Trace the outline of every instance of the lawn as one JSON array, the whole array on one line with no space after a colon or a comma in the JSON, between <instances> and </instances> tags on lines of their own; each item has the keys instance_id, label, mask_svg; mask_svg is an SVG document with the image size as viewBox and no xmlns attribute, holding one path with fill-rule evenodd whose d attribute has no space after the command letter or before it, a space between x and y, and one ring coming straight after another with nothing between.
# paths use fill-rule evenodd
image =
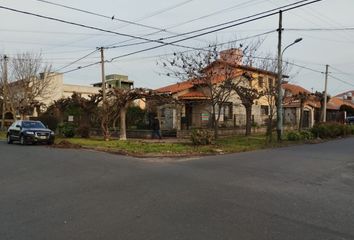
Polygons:
<instances>
[{"instance_id":1,"label":"lawn","mask_svg":"<svg viewBox=\"0 0 354 240\"><path fill-rule=\"evenodd\" d=\"M0 131L0 139L4 140L5 138L6 140L6 132L4 131Z\"/></svg>"},{"instance_id":2,"label":"lawn","mask_svg":"<svg viewBox=\"0 0 354 240\"><path fill-rule=\"evenodd\" d=\"M116 140L106 141L96 138L85 139L81 138L56 139L56 143L65 140L73 144L76 144L86 148L90 148L99 150L123 153L140 156L146 155L144 156L179 155L191 155L206 154L225 153L249 151L259 149L267 148L286 144L286 142L279 144L267 144L266 141L265 136L261 135L257 135L248 137L242 136L237 136L221 139L210 145L202 146L193 146L188 140L185 142L176 142L169 140L164 141L138 140L132 140L122 141Z\"/></svg>"}]
</instances>

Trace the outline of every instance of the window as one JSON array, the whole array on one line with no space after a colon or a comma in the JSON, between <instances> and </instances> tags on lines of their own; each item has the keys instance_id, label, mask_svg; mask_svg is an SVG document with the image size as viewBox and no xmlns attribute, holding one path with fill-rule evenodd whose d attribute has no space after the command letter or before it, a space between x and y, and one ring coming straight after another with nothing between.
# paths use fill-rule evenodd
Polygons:
<instances>
[{"instance_id":1,"label":"window","mask_svg":"<svg viewBox=\"0 0 354 240\"><path fill-rule=\"evenodd\" d=\"M269 106L263 105L261 107L261 115L269 115Z\"/></svg>"},{"instance_id":2,"label":"window","mask_svg":"<svg viewBox=\"0 0 354 240\"><path fill-rule=\"evenodd\" d=\"M233 110L232 107L232 103L225 103L222 110L223 110L224 115L224 119L227 120L232 119L233 112L231 111Z\"/></svg>"},{"instance_id":3,"label":"window","mask_svg":"<svg viewBox=\"0 0 354 240\"><path fill-rule=\"evenodd\" d=\"M261 76L259 76L258 79L258 84L260 88L263 88L264 86L264 78Z\"/></svg>"},{"instance_id":4,"label":"window","mask_svg":"<svg viewBox=\"0 0 354 240\"><path fill-rule=\"evenodd\" d=\"M270 89L274 87L274 79L270 78L268 78L268 85L269 89Z\"/></svg>"}]
</instances>

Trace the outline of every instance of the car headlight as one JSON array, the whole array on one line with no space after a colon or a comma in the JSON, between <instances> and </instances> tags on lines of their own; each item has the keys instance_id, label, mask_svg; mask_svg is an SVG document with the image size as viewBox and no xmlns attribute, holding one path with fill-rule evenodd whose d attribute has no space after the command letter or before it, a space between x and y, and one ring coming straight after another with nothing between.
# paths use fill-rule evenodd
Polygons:
<instances>
[{"instance_id":1,"label":"car headlight","mask_svg":"<svg viewBox=\"0 0 354 240\"><path fill-rule=\"evenodd\" d=\"M36 134L32 131L26 131L25 133L29 135L33 135Z\"/></svg>"},{"instance_id":2,"label":"car headlight","mask_svg":"<svg viewBox=\"0 0 354 240\"><path fill-rule=\"evenodd\" d=\"M55 134L54 131L51 131L50 134L53 135Z\"/></svg>"}]
</instances>

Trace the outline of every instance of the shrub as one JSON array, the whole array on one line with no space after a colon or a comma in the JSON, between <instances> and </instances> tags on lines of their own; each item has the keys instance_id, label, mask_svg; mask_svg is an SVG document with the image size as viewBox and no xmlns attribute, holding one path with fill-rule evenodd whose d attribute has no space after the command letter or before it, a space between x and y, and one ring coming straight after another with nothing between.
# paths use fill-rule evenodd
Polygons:
<instances>
[{"instance_id":1,"label":"shrub","mask_svg":"<svg viewBox=\"0 0 354 240\"><path fill-rule=\"evenodd\" d=\"M305 130L306 131L301 131L300 133L301 139L308 140L310 140L314 138L314 137L311 131Z\"/></svg>"},{"instance_id":2,"label":"shrub","mask_svg":"<svg viewBox=\"0 0 354 240\"><path fill-rule=\"evenodd\" d=\"M208 130L195 129L194 131L193 129L191 136L191 140L194 145L208 145L212 143L213 136L212 135Z\"/></svg>"},{"instance_id":3,"label":"shrub","mask_svg":"<svg viewBox=\"0 0 354 240\"><path fill-rule=\"evenodd\" d=\"M334 122L328 122L324 123L320 123L315 125L311 130L311 131L315 137L324 138L335 138L341 136L345 136L349 135L353 133L351 127L351 126L338 123Z\"/></svg>"},{"instance_id":4,"label":"shrub","mask_svg":"<svg viewBox=\"0 0 354 240\"><path fill-rule=\"evenodd\" d=\"M287 140L290 141L297 141L301 140L301 134L299 132L295 131L291 131L287 133Z\"/></svg>"},{"instance_id":5,"label":"shrub","mask_svg":"<svg viewBox=\"0 0 354 240\"><path fill-rule=\"evenodd\" d=\"M65 137L70 138L75 136L75 126L71 123L65 123L61 125L60 124L59 129L60 133Z\"/></svg>"},{"instance_id":6,"label":"shrub","mask_svg":"<svg viewBox=\"0 0 354 240\"><path fill-rule=\"evenodd\" d=\"M89 138L90 136L90 127L87 125L81 125L77 130L78 135L79 135L83 138Z\"/></svg>"}]
</instances>

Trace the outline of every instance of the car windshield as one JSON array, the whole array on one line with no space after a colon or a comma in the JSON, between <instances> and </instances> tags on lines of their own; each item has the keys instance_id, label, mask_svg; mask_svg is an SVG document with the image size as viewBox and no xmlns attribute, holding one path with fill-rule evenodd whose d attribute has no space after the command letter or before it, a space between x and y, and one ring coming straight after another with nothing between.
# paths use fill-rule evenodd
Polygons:
<instances>
[{"instance_id":1,"label":"car windshield","mask_svg":"<svg viewBox=\"0 0 354 240\"><path fill-rule=\"evenodd\" d=\"M22 127L25 128L45 128L45 126L40 122L36 122L32 121L34 122L22 122Z\"/></svg>"}]
</instances>

